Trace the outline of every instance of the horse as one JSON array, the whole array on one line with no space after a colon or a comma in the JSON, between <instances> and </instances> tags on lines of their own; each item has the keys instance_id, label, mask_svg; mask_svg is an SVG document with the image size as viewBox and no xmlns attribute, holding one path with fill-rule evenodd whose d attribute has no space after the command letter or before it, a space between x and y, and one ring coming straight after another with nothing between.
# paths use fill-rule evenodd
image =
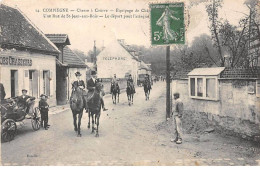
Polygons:
<instances>
[{"instance_id":1,"label":"horse","mask_svg":"<svg viewBox=\"0 0 260 169\"><path fill-rule=\"evenodd\" d=\"M119 99L120 89L118 85L119 84L114 83L110 84L113 85L111 87L112 91L110 92L112 92L112 96L113 104L116 104L116 99L119 104Z\"/></svg>"},{"instance_id":2,"label":"horse","mask_svg":"<svg viewBox=\"0 0 260 169\"><path fill-rule=\"evenodd\" d=\"M92 119L92 132L90 133L94 133L95 128L94 125L94 119L97 126L96 131L96 137L99 137L99 121L101 113L101 93L102 87L101 83L97 83L94 91L92 96L87 103L88 105L89 113L89 117L88 128L90 128L90 115Z\"/></svg>"},{"instance_id":3,"label":"horse","mask_svg":"<svg viewBox=\"0 0 260 169\"><path fill-rule=\"evenodd\" d=\"M146 100L149 100L150 90L151 90L151 86L149 82L145 82L143 86L144 86L144 89Z\"/></svg>"},{"instance_id":4,"label":"horse","mask_svg":"<svg viewBox=\"0 0 260 169\"><path fill-rule=\"evenodd\" d=\"M73 117L74 130L77 134L78 137L81 137L80 127L81 125L81 120L83 113L84 105L84 101L82 95L83 97L83 90L78 87L74 87L76 88L73 88L70 100L70 107L72 111ZM78 123L77 125L77 121L78 119Z\"/></svg>"},{"instance_id":5,"label":"horse","mask_svg":"<svg viewBox=\"0 0 260 169\"><path fill-rule=\"evenodd\" d=\"M127 93L128 101L129 106L131 106L132 103L133 105L133 97L135 92L134 87L132 83L127 82L127 86L126 93Z\"/></svg>"}]
</instances>

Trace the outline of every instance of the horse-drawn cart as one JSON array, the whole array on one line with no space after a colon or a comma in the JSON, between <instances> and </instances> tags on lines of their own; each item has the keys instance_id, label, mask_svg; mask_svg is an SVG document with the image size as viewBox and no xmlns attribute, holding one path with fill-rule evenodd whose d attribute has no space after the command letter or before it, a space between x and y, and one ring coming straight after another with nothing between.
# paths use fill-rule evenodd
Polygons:
<instances>
[{"instance_id":1,"label":"horse-drawn cart","mask_svg":"<svg viewBox=\"0 0 260 169\"><path fill-rule=\"evenodd\" d=\"M24 120L30 109L34 112L32 112L31 122L33 130L36 131L40 129L40 124L41 126L40 119L40 115L38 107L34 108L34 105L35 101L33 100L28 100L27 105L25 109L19 108L17 104L16 98L8 98L3 101L0 105L1 115L1 139L3 142L7 142L13 140L15 136L17 131L17 127L16 122L19 122Z\"/></svg>"}]
</instances>

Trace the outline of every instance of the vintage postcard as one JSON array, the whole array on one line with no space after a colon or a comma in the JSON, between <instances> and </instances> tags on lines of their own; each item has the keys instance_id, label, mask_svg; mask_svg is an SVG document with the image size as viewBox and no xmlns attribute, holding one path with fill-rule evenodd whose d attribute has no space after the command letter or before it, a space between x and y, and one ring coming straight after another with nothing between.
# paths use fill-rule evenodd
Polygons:
<instances>
[{"instance_id":1,"label":"vintage postcard","mask_svg":"<svg viewBox=\"0 0 260 169\"><path fill-rule=\"evenodd\" d=\"M0 160L2 166L260 166L260 27L260 4L258 0L113 0L0 0L0 99L1 121L1 153Z\"/></svg>"}]
</instances>

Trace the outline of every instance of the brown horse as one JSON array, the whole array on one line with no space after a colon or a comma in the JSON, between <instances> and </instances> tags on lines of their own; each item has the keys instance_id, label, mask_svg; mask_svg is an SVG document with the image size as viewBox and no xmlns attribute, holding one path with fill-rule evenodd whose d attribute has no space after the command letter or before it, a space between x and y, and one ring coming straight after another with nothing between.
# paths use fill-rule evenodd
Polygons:
<instances>
[{"instance_id":1,"label":"brown horse","mask_svg":"<svg viewBox=\"0 0 260 169\"><path fill-rule=\"evenodd\" d=\"M87 103L88 105L89 113L89 117L88 128L90 128L90 115L92 119L92 132L90 133L94 133L95 128L94 125L94 121L97 126L96 129L96 137L100 136L99 135L99 121L101 113L101 95L102 85L101 83L97 83L92 97L91 97Z\"/></svg>"},{"instance_id":2,"label":"brown horse","mask_svg":"<svg viewBox=\"0 0 260 169\"><path fill-rule=\"evenodd\" d=\"M111 85L112 91L112 96L113 104L116 104L117 101L119 104L119 99L120 89L118 84L116 83L112 83L112 87Z\"/></svg>"},{"instance_id":3,"label":"brown horse","mask_svg":"<svg viewBox=\"0 0 260 169\"><path fill-rule=\"evenodd\" d=\"M135 93L135 89L133 83L129 82L127 82L127 86L126 90L128 101L129 106L131 106L132 103L133 105L133 97Z\"/></svg>"},{"instance_id":4,"label":"brown horse","mask_svg":"<svg viewBox=\"0 0 260 169\"><path fill-rule=\"evenodd\" d=\"M84 105L84 101L82 96L83 94L83 90L78 87L74 88L73 88L70 100L70 107L72 111L73 117L74 131L76 132L78 137L81 137L80 127L81 125L81 120L83 113ZM78 125L77 122L77 118L78 120ZM78 114L78 119L77 117Z\"/></svg>"}]
</instances>

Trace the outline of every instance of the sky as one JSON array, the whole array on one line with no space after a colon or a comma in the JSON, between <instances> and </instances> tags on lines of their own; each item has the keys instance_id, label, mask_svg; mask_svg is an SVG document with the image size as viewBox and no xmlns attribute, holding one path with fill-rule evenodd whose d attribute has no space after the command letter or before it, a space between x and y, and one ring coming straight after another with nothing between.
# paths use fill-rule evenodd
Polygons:
<instances>
[{"instance_id":1,"label":"sky","mask_svg":"<svg viewBox=\"0 0 260 169\"><path fill-rule=\"evenodd\" d=\"M71 19L69 18L44 18L43 14L52 14L54 13L44 11L56 8L66 8L74 10L80 9L91 10L108 10L108 14L128 14L129 11L123 11L126 10L134 10L138 9L140 11L149 9L149 3L154 2L155 1L141 0L100 0L96 1L92 0L42 0L38 1L34 0L0 0L1 2L12 7L17 7L44 33L63 33L68 34L71 43L70 47L73 49L78 49L86 53L93 48L94 39L98 48L104 47L116 39L124 39L127 44L143 45L146 47L151 47L150 36L150 22L149 18L141 19L140 18L120 19L108 18L110 19L100 18ZM209 28L208 29L209 23L205 5L208 0L184 0L186 8L186 11L189 15L190 24L188 25L186 35L186 43L191 45L193 38L205 33L210 35ZM248 13L248 8L243 4L245 0L224 0L223 6L219 13L222 18L231 22L231 24L237 25L240 18L244 16L244 13ZM136 15L147 16L150 12L137 12ZM122 10L122 13L116 12L116 9ZM104 14L104 12L95 12L95 14ZM195 2L202 2L197 4L190 6ZM178 0L170 2L182 2ZM53 14L61 14L59 11ZM157 2L165 2L163 1L157 0ZM74 12L72 14L78 14L80 13Z\"/></svg>"}]
</instances>

